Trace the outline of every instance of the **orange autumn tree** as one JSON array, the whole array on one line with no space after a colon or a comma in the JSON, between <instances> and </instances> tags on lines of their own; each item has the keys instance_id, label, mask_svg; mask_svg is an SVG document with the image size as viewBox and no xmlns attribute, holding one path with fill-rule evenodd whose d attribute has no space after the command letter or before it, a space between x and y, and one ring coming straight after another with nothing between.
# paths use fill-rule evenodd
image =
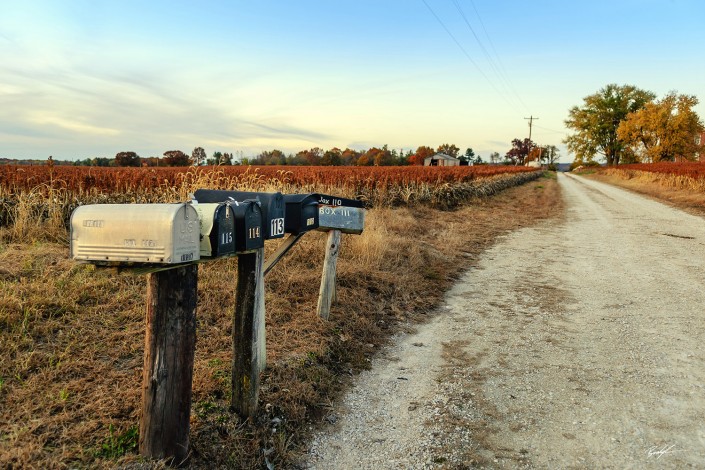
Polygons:
<instances>
[{"instance_id":1,"label":"orange autumn tree","mask_svg":"<svg viewBox=\"0 0 705 470\"><path fill-rule=\"evenodd\" d=\"M646 103L644 107L628 115L625 120L621 122L617 130L617 135L633 153L636 161L647 162L673 161L680 160L695 160L699 150L695 137L703 131L703 124L698 115L693 109L698 103L698 99L693 95L678 95L673 91L660 100Z\"/></svg>"},{"instance_id":2,"label":"orange autumn tree","mask_svg":"<svg viewBox=\"0 0 705 470\"><path fill-rule=\"evenodd\" d=\"M419 146L414 154L409 157L409 165L423 165L425 158L435 155L436 151L432 147L424 146Z\"/></svg>"}]
</instances>

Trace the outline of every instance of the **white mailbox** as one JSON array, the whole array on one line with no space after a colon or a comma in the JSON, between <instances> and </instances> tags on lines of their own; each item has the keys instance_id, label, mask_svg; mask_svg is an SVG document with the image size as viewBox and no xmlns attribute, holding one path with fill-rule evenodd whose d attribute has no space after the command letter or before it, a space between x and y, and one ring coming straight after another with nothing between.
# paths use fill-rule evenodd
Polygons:
<instances>
[{"instance_id":1,"label":"white mailbox","mask_svg":"<svg viewBox=\"0 0 705 470\"><path fill-rule=\"evenodd\" d=\"M89 261L100 264L148 263L175 264L200 260L200 226L198 214L191 204L179 204L102 204L81 206L74 210L71 217L71 242L70 253L72 259Z\"/></svg>"}]
</instances>

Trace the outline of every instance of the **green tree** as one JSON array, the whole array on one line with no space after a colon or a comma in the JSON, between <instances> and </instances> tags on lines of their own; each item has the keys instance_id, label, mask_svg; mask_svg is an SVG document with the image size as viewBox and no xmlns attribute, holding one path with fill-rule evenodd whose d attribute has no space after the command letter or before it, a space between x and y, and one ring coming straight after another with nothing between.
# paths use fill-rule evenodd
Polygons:
<instances>
[{"instance_id":1,"label":"green tree","mask_svg":"<svg viewBox=\"0 0 705 470\"><path fill-rule=\"evenodd\" d=\"M164 157L163 161L166 167L167 166L173 167L178 166L191 166L192 162L191 158L186 154L179 150L172 150L164 152Z\"/></svg>"},{"instance_id":2,"label":"green tree","mask_svg":"<svg viewBox=\"0 0 705 470\"><path fill-rule=\"evenodd\" d=\"M341 165L342 161L342 151L336 147L325 152L322 157L321 161L321 165L328 166L337 166Z\"/></svg>"},{"instance_id":3,"label":"green tree","mask_svg":"<svg viewBox=\"0 0 705 470\"><path fill-rule=\"evenodd\" d=\"M634 160L645 162L674 161L678 159L695 160L699 149L695 139L698 134L703 131L703 124L697 114L693 109L699 102L694 95L678 95L674 92L670 92L662 100L648 103L642 108L628 115L618 128L618 136L632 151L635 156Z\"/></svg>"},{"instance_id":4,"label":"green tree","mask_svg":"<svg viewBox=\"0 0 705 470\"><path fill-rule=\"evenodd\" d=\"M233 155L233 153L228 153L226 152L221 155L218 165L222 165L229 166L234 164Z\"/></svg>"},{"instance_id":5,"label":"green tree","mask_svg":"<svg viewBox=\"0 0 705 470\"><path fill-rule=\"evenodd\" d=\"M452 157L457 158L460 150L458 147L453 144L449 144L445 143L445 144L440 145L437 150L438 153L442 153L448 155Z\"/></svg>"},{"instance_id":6,"label":"green tree","mask_svg":"<svg viewBox=\"0 0 705 470\"><path fill-rule=\"evenodd\" d=\"M461 164L469 163L474 161L475 154L472 148L467 148L465 154L458 157L458 158L461 162Z\"/></svg>"},{"instance_id":7,"label":"green tree","mask_svg":"<svg viewBox=\"0 0 705 470\"><path fill-rule=\"evenodd\" d=\"M124 151L116 154L114 162L115 166L122 167L138 167L141 165L139 156L135 152L131 151Z\"/></svg>"},{"instance_id":8,"label":"green tree","mask_svg":"<svg viewBox=\"0 0 705 470\"><path fill-rule=\"evenodd\" d=\"M320 165L322 158L323 154L323 150L319 147L315 147L309 150L300 151L296 156L295 160L297 164L310 165Z\"/></svg>"},{"instance_id":9,"label":"green tree","mask_svg":"<svg viewBox=\"0 0 705 470\"><path fill-rule=\"evenodd\" d=\"M398 156L394 164L400 166L405 166L410 164L409 161L413 154L414 154L411 150L407 150L405 153L403 149L400 149Z\"/></svg>"},{"instance_id":10,"label":"green tree","mask_svg":"<svg viewBox=\"0 0 705 470\"><path fill-rule=\"evenodd\" d=\"M195 166L199 166L205 164L206 164L207 156L205 150L201 147L196 147L192 152L191 158L194 163Z\"/></svg>"},{"instance_id":11,"label":"green tree","mask_svg":"<svg viewBox=\"0 0 705 470\"><path fill-rule=\"evenodd\" d=\"M275 149L271 151L263 151L252 160L249 164L264 165L286 165L286 156L281 150Z\"/></svg>"},{"instance_id":12,"label":"green tree","mask_svg":"<svg viewBox=\"0 0 705 470\"><path fill-rule=\"evenodd\" d=\"M617 135L617 130L621 122L626 118L628 114L642 108L647 103L654 99L654 94L631 85L619 86L615 84L610 84L593 94L584 98L584 102L582 107L575 106L570 109L568 118L565 122L566 126L574 130L575 134L568 136L564 141L571 152L575 153L577 159L585 161L592 161L596 155L600 154L604 157L608 165L619 165L624 149L624 145Z\"/></svg>"},{"instance_id":13,"label":"green tree","mask_svg":"<svg viewBox=\"0 0 705 470\"><path fill-rule=\"evenodd\" d=\"M548 165L554 165L560 157L559 149L554 145L548 145L542 148L542 154L541 158L546 161Z\"/></svg>"}]
</instances>

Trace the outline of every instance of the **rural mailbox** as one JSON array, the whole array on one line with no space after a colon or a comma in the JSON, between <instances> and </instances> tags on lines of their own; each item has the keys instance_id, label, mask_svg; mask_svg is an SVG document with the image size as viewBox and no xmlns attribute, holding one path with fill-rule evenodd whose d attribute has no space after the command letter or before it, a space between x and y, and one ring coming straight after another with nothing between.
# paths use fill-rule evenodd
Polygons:
<instances>
[{"instance_id":1,"label":"rural mailbox","mask_svg":"<svg viewBox=\"0 0 705 470\"><path fill-rule=\"evenodd\" d=\"M333 196L328 195L318 194L319 225L318 230L322 231L339 230L344 233L359 234L363 232L365 211L361 201Z\"/></svg>"},{"instance_id":2,"label":"rural mailbox","mask_svg":"<svg viewBox=\"0 0 705 470\"><path fill-rule=\"evenodd\" d=\"M234 201L227 203L232 209L235 217L235 252L244 252L264 247L264 240L262 224L263 217L262 211L258 202L253 200L247 200L243 201Z\"/></svg>"},{"instance_id":3,"label":"rural mailbox","mask_svg":"<svg viewBox=\"0 0 705 470\"><path fill-rule=\"evenodd\" d=\"M139 263L175 264L200 260L200 228L198 215L192 204L101 204L80 206L73 211L70 224L71 232L70 253L71 259L88 261L98 264L113 265Z\"/></svg>"},{"instance_id":4,"label":"rural mailbox","mask_svg":"<svg viewBox=\"0 0 705 470\"><path fill-rule=\"evenodd\" d=\"M193 205L197 212L200 220L200 257L217 257L235 254L236 237L235 228L235 218L232 207L225 203L206 203Z\"/></svg>"},{"instance_id":5,"label":"rural mailbox","mask_svg":"<svg viewBox=\"0 0 705 470\"><path fill-rule=\"evenodd\" d=\"M194 193L194 197L197 201L205 203L254 200L259 201L261 205L263 237L265 240L284 237L285 231L285 208L282 194L278 192L274 193L266 193L235 191L199 189Z\"/></svg>"},{"instance_id":6,"label":"rural mailbox","mask_svg":"<svg viewBox=\"0 0 705 470\"><path fill-rule=\"evenodd\" d=\"M283 196L285 205L285 232L288 233L298 234L315 229L319 226L318 194L292 194Z\"/></svg>"}]
</instances>

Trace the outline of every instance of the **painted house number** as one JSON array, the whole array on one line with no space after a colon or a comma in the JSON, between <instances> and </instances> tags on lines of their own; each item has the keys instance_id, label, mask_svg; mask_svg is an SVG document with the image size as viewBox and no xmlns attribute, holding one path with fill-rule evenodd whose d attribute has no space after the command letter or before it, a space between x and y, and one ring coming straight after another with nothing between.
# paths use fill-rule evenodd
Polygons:
<instances>
[{"instance_id":1,"label":"painted house number","mask_svg":"<svg viewBox=\"0 0 705 470\"><path fill-rule=\"evenodd\" d=\"M248 229L248 238L251 239L259 238L260 236L260 227L258 226L256 227L252 227Z\"/></svg>"},{"instance_id":2,"label":"painted house number","mask_svg":"<svg viewBox=\"0 0 705 470\"><path fill-rule=\"evenodd\" d=\"M271 224L271 228L270 232L272 236L281 235L285 234L284 233L284 218L279 218L275 219L272 219Z\"/></svg>"},{"instance_id":3,"label":"painted house number","mask_svg":"<svg viewBox=\"0 0 705 470\"><path fill-rule=\"evenodd\" d=\"M223 245L229 244L233 242L233 233L231 232L225 232L221 234L221 239L220 244Z\"/></svg>"},{"instance_id":4,"label":"painted house number","mask_svg":"<svg viewBox=\"0 0 705 470\"><path fill-rule=\"evenodd\" d=\"M342 200L333 198L332 200L326 199L327 198L322 198L319 200L319 204L337 206L342 206Z\"/></svg>"},{"instance_id":5,"label":"painted house number","mask_svg":"<svg viewBox=\"0 0 705 470\"><path fill-rule=\"evenodd\" d=\"M338 208L324 206L319 208L319 213L323 215L338 215L346 217L351 217L352 215L351 211L344 207L336 207Z\"/></svg>"}]
</instances>

